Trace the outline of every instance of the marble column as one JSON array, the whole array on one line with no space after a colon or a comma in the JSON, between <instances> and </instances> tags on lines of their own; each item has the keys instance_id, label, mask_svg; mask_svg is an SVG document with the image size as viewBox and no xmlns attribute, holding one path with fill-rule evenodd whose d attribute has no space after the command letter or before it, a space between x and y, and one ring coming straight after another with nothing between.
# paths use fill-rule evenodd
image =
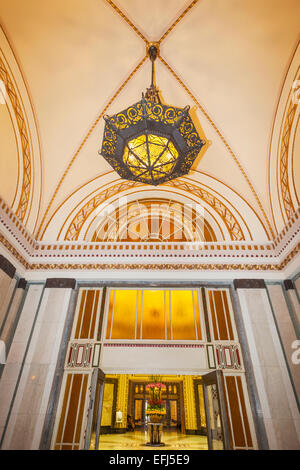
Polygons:
<instances>
[{"instance_id":1,"label":"marble column","mask_svg":"<svg viewBox=\"0 0 300 470\"><path fill-rule=\"evenodd\" d=\"M14 402L15 395L22 371L23 362L30 339L31 330L43 290L43 284L34 284L29 286L27 295L16 330L11 348L9 352L0 382L0 394L1 398L0 403L0 443L2 443L7 428L12 406Z\"/></svg>"},{"instance_id":2,"label":"marble column","mask_svg":"<svg viewBox=\"0 0 300 470\"><path fill-rule=\"evenodd\" d=\"M300 331L300 308L299 299L300 297L297 295L295 287L296 283L295 284L290 280L285 280L284 283L284 288L285 288L292 311L292 313L296 321L297 325L298 331Z\"/></svg>"},{"instance_id":3,"label":"marble column","mask_svg":"<svg viewBox=\"0 0 300 470\"><path fill-rule=\"evenodd\" d=\"M260 407L270 449L300 449L300 425L299 412L282 344L270 302L270 298L264 280L239 279L234 281L240 304L253 370L260 403ZM291 329L290 319L286 317L287 311L282 310L279 315L279 306L276 310L278 315L278 320L282 329L286 334L284 341L290 341ZM283 302L278 290L270 288L271 296L275 301Z\"/></svg>"},{"instance_id":4,"label":"marble column","mask_svg":"<svg viewBox=\"0 0 300 470\"><path fill-rule=\"evenodd\" d=\"M64 328L72 291L75 287L75 279L48 279L45 285L30 285L9 355L2 379L7 385L16 365L16 358L20 367L18 373L18 379L13 390L14 396L9 408L9 414L4 425L4 435L2 441L2 449L31 450L39 448L44 423ZM26 343L26 348L17 348L17 341Z\"/></svg>"},{"instance_id":5,"label":"marble column","mask_svg":"<svg viewBox=\"0 0 300 470\"><path fill-rule=\"evenodd\" d=\"M3 330L4 325L6 318L7 310L9 306L10 301L14 291L16 280L14 277L16 269L3 255L0 255L0 331Z\"/></svg>"},{"instance_id":6,"label":"marble column","mask_svg":"<svg viewBox=\"0 0 300 470\"><path fill-rule=\"evenodd\" d=\"M20 307L26 295L27 291L25 292L26 287L27 283L25 279L19 279L18 283L17 283L11 303L7 312L6 318L1 331L0 339L5 343L6 347L6 353L8 354L14 333L17 325Z\"/></svg>"},{"instance_id":7,"label":"marble column","mask_svg":"<svg viewBox=\"0 0 300 470\"><path fill-rule=\"evenodd\" d=\"M287 303L286 298L286 290L290 288L289 283L288 285L284 282L283 286L279 283L268 284L267 287L268 292L276 325L282 346L295 397L298 404L299 411L300 413L300 364L297 364L294 359L295 343L297 340L297 330L292 312L290 312L290 307Z\"/></svg>"},{"instance_id":8,"label":"marble column","mask_svg":"<svg viewBox=\"0 0 300 470\"><path fill-rule=\"evenodd\" d=\"M299 273L297 278L296 276L296 279L294 281L294 285L298 295L299 300L300 298L300 275Z\"/></svg>"}]
</instances>

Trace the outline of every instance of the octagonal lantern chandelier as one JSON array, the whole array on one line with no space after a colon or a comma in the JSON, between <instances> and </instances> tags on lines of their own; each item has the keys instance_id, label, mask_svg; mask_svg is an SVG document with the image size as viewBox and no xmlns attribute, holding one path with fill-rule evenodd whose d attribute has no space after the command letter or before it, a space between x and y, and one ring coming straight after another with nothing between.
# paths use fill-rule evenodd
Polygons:
<instances>
[{"instance_id":1,"label":"octagonal lantern chandelier","mask_svg":"<svg viewBox=\"0 0 300 470\"><path fill-rule=\"evenodd\" d=\"M189 113L189 106L182 108L175 107L162 104L157 89L154 84L154 62L157 56L157 49L156 45L151 45L148 50L149 57L152 63L152 79L150 87L140 101L124 110L112 116L105 116L105 125L102 146L100 153L120 176L122 179L132 180L156 186L170 180L187 174L205 142L200 138Z\"/></svg>"}]
</instances>

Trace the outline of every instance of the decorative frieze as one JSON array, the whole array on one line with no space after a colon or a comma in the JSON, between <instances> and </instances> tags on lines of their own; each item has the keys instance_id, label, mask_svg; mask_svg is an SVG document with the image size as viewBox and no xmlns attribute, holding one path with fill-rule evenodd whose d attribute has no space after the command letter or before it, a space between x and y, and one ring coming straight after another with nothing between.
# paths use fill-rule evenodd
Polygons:
<instances>
[{"instance_id":1,"label":"decorative frieze","mask_svg":"<svg viewBox=\"0 0 300 470\"><path fill-rule=\"evenodd\" d=\"M215 345L215 349L217 362L217 368L222 369L238 369L238 370L242 369L241 356L238 345L223 345L219 344Z\"/></svg>"},{"instance_id":2,"label":"decorative frieze","mask_svg":"<svg viewBox=\"0 0 300 470\"><path fill-rule=\"evenodd\" d=\"M66 357L65 369L72 368L91 368L99 366L100 354L101 347L100 343L92 342L77 342L71 341L69 344L68 351Z\"/></svg>"},{"instance_id":3,"label":"decorative frieze","mask_svg":"<svg viewBox=\"0 0 300 470\"><path fill-rule=\"evenodd\" d=\"M51 243L36 241L27 231L21 222L6 204L0 198L0 241L11 254L28 270L76 270L80 269L93 270L105 269L130 270L148 269L153 270L230 270L257 271L264 270L277 271L281 270L298 254L300 242L299 208L292 216L288 224L273 241L262 243L247 241L213 242L91 242L66 241Z\"/></svg>"}]
</instances>

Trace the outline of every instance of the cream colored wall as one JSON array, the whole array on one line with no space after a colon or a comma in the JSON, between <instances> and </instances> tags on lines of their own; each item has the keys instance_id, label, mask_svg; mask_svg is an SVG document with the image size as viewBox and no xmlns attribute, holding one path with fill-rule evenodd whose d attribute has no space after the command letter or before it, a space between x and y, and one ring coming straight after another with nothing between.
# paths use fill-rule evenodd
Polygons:
<instances>
[{"instance_id":1,"label":"cream colored wall","mask_svg":"<svg viewBox=\"0 0 300 470\"><path fill-rule=\"evenodd\" d=\"M300 275L294 282L297 292L299 296L300 299Z\"/></svg>"},{"instance_id":2,"label":"cream colored wall","mask_svg":"<svg viewBox=\"0 0 300 470\"><path fill-rule=\"evenodd\" d=\"M0 324L0 330L3 325L11 297L16 283L16 279L10 277L10 276L0 269ZM2 336L1 334L1 338L2 340Z\"/></svg>"},{"instance_id":3,"label":"cream colored wall","mask_svg":"<svg viewBox=\"0 0 300 470\"><path fill-rule=\"evenodd\" d=\"M0 403L0 424L1 440L3 437L3 432L7 424L7 420L9 416L10 409L21 370L24 357L34 318L43 289L43 285L33 285L29 288L27 297L23 307L22 313L14 336L14 340L12 344L0 382L0 394L1 398Z\"/></svg>"},{"instance_id":4,"label":"cream colored wall","mask_svg":"<svg viewBox=\"0 0 300 470\"><path fill-rule=\"evenodd\" d=\"M1 340L3 340L7 348L11 339L12 331L14 327L19 308L24 294L24 289L22 288L16 288L15 292L13 294L13 298L3 326L3 329L1 333Z\"/></svg>"},{"instance_id":5,"label":"cream colored wall","mask_svg":"<svg viewBox=\"0 0 300 470\"><path fill-rule=\"evenodd\" d=\"M1 402L1 430L6 426L2 449L39 449L40 442L55 370L71 293L71 289L57 288L48 288L43 291L43 285L31 285L29 289L17 329L0 384L0 393L3 398Z\"/></svg>"},{"instance_id":6,"label":"cream colored wall","mask_svg":"<svg viewBox=\"0 0 300 470\"><path fill-rule=\"evenodd\" d=\"M295 394L296 394L300 404L300 381L299 366L293 359L293 354L295 350L293 347L293 343L297 340L297 335L288 308L284 295L283 287L279 284L275 284L273 285L268 285L267 287L269 294L276 323L286 358L295 390ZM289 290L286 294L291 293L295 294L294 290ZM299 304L296 298L297 303L299 309Z\"/></svg>"},{"instance_id":7,"label":"cream colored wall","mask_svg":"<svg viewBox=\"0 0 300 470\"><path fill-rule=\"evenodd\" d=\"M290 289L287 291L287 295L289 299L292 311L298 325L298 328L300 328L300 306L299 302L295 289Z\"/></svg>"}]
</instances>

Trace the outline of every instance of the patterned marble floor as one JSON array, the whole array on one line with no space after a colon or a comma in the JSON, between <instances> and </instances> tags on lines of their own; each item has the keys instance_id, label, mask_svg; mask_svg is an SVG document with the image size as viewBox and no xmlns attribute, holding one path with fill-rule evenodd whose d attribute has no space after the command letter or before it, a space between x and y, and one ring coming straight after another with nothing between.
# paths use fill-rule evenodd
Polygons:
<instances>
[{"instance_id":1,"label":"patterned marble floor","mask_svg":"<svg viewBox=\"0 0 300 470\"><path fill-rule=\"evenodd\" d=\"M100 438L99 449L102 450L158 450L158 449L165 450L208 450L207 439L205 436L193 435L187 435L174 431L169 431L163 432L162 440L165 444L165 446L160 448L156 447L150 447L145 445L148 440L147 432L138 430L133 432L128 432L124 434L109 434L101 435Z\"/></svg>"}]
</instances>

